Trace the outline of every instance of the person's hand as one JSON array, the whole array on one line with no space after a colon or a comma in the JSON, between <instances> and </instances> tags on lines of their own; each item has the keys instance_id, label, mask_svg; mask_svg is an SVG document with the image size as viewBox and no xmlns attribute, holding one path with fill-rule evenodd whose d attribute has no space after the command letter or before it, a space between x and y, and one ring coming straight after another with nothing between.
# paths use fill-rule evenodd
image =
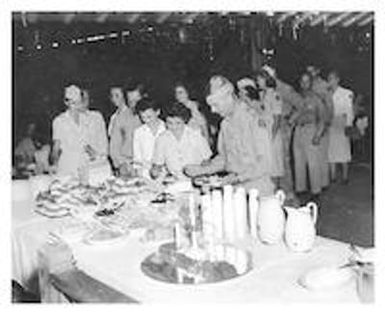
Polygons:
<instances>
[{"instance_id":1,"label":"person's hand","mask_svg":"<svg viewBox=\"0 0 385 314\"><path fill-rule=\"evenodd\" d=\"M211 162L211 160L209 159L205 160L201 163L201 166L208 166Z\"/></svg>"},{"instance_id":2,"label":"person's hand","mask_svg":"<svg viewBox=\"0 0 385 314\"><path fill-rule=\"evenodd\" d=\"M318 146L319 145L321 140L321 136L315 135L312 140L312 144L315 146Z\"/></svg>"},{"instance_id":3,"label":"person's hand","mask_svg":"<svg viewBox=\"0 0 385 314\"><path fill-rule=\"evenodd\" d=\"M125 163L124 163L119 166L119 176L124 177L126 178L131 177L134 175L134 171L133 167L132 167Z\"/></svg>"},{"instance_id":4,"label":"person's hand","mask_svg":"<svg viewBox=\"0 0 385 314\"><path fill-rule=\"evenodd\" d=\"M229 185L235 184L239 184L240 182L240 178L237 174L233 173L231 173L222 178L222 185L226 185L231 184Z\"/></svg>"},{"instance_id":5,"label":"person's hand","mask_svg":"<svg viewBox=\"0 0 385 314\"><path fill-rule=\"evenodd\" d=\"M187 176L192 177L196 177L204 174L203 171L203 170L201 165L188 165L184 167L184 172Z\"/></svg>"},{"instance_id":6,"label":"person's hand","mask_svg":"<svg viewBox=\"0 0 385 314\"><path fill-rule=\"evenodd\" d=\"M153 165L150 170L150 174L153 179L157 179L162 173L163 167L159 165Z\"/></svg>"},{"instance_id":7,"label":"person's hand","mask_svg":"<svg viewBox=\"0 0 385 314\"><path fill-rule=\"evenodd\" d=\"M263 70L269 74L272 78L276 79L277 77L276 70L272 67L268 65L264 65L262 68L262 70Z\"/></svg>"},{"instance_id":8,"label":"person's hand","mask_svg":"<svg viewBox=\"0 0 385 314\"><path fill-rule=\"evenodd\" d=\"M58 168L57 164L52 164L54 165L49 166L48 171L50 175L53 175L57 173L57 168Z\"/></svg>"},{"instance_id":9,"label":"person's hand","mask_svg":"<svg viewBox=\"0 0 385 314\"><path fill-rule=\"evenodd\" d=\"M87 153L91 160L92 160L96 159L97 153L95 149L91 146L88 144L84 146L85 152Z\"/></svg>"},{"instance_id":10,"label":"person's hand","mask_svg":"<svg viewBox=\"0 0 385 314\"><path fill-rule=\"evenodd\" d=\"M267 123L262 119L258 119L258 123L259 127L267 128L265 127L267 127Z\"/></svg>"}]
</instances>

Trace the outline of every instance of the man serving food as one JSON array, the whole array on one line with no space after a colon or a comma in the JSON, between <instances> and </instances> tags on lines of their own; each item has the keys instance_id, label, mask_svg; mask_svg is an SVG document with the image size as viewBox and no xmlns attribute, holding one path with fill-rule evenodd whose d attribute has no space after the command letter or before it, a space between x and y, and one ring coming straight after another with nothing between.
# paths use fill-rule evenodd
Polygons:
<instances>
[{"instance_id":1,"label":"man serving food","mask_svg":"<svg viewBox=\"0 0 385 314\"><path fill-rule=\"evenodd\" d=\"M222 76L215 76L210 79L210 93L206 100L213 112L217 113L224 118L221 124L218 140L218 154L208 162L203 163L199 165L189 165L185 167L185 172L188 176L193 177L212 174L226 170L229 174L225 177L224 182L230 184L239 184L248 189L253 188L257 188L261 195L270 195L274 193L274 185L270 178L271 174L271 170L270 161L267 153L262 148L263 146L259 145L258 140L260 138L258 125L253 116L249 114L241 102L236 96L234 92L234 87L228 79Z\"/></svg>"}]
</instances>

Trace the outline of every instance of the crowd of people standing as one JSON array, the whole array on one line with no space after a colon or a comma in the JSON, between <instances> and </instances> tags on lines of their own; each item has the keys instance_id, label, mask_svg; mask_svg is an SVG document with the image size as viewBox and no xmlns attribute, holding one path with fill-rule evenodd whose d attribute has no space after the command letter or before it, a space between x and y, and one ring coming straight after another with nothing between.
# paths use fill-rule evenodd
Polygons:
<instances>
[{"instance_id":1,"label":"crowd of people standing","mask_svg":"<svg viewBox=\"0 0 385 314\"><path fill-rule=\"evenodd\" d=\"M146 89L143 84L133 83L127 86L117 84L110 87L110 102L116 108L107 125L101 113L89 109L89 92L74 83L64 87L64 100L66 110L53 119L52 126L51 169L59 175L78 175L85 171L96 171L113 172L119 176L127 177L140 175L156 181L171 177L177 180L187 180L201 176L224 173L223 182L257 188L262 195L272 195L276 189L281 188L286 191L290 199L301 198L310 191L312 199L317 201L321 192L329 187L330 183L337 180L337 165L341 164L341 183L348 184L348 165L351 160L350 137L354 128L364 129L365 125L354 120L353 104L354 96L352 91L341 86L339 73L334 70L329 72L326 81L320 75L320 69L309 65L299 79L299 92L280 79L275 69L264 65L259 71L234 83L222 75L212 76L208 83L206 102L211 111L223 117L217 135L213 137L213 130L201 110L201 105L190 97L188 87L183 83L176 83L174 87L175 102L161 106ZM16 155L22 156L30 148L27 142L17 148ZM214 144L217 153L211 152Z\"/></svg>"}]
</instances>

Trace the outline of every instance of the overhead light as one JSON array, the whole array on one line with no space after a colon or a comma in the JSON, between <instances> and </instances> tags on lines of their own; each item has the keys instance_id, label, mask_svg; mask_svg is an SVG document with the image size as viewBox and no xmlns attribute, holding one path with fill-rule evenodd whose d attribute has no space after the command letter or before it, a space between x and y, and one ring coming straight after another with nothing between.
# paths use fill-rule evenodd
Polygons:
<instances>
[{"instance_id":1,"label":"overhead light","mask_svg":"<svg viewBox=\"0 0 385 314\"><path fill-rule=\"evenodd\" d=\"M147 31L151 32L155 29L151 26L149 26L147 29Z\"/></svg>"},{"instance_id":2,"label":"overhead light","mask_svg":"<svg viewBox=\"0 0 385 314\"><path fill-rule=\"evenodd\" d=\"M98 37L96 36L90 36L86 38L87 42L90 42L98 40Z\"/></svg>"},{"instance_id":3,"label":"overhead light","mask_svg":"<svg viewBox=\"0 0 385 314\"><path fill-rule=\"evenodd\" d=\"M122 31L122 36L128 36L132 33L128 30L124 30L126 31Z\"/></svg>"},{"instance_id":4,"label":"overhead light","mask_svg":"<svg viewBox=\"0 0 385 314\"><path fill-rule=\"evenodd\" d=\"M53 48L55 48L59 47L59 43L57 42L53 42L52 45Z\"/></svg>"},{"instance_id":5,"label":"overhead light","mask_svg":"<svg viewBox=\"0 0 385 314\"><path fill-rule=\"evenodd\" d=\"M37 44L36 47L37 50L41 50L42 49L42 45L41 44Z\"/></svg>"},{"instance_id":6,"label":"overhead light","mask_svg":"<svg viewBox=\"0 0 385 314\"><path fill-rule=\"evenodd\" d=\"M17 47L18 52L19 51L23 51L24 49L24 47L20 45L20 46Z\"/></svg>"},{"instance_id":7,"label":"overhead light","mask_svg":"<svg viewBox=\"0 0 385 314\"><path fill-rule=\"evenodd\" d=\"M76 42L76 39L72 39L71 42L72 44L76 44L77 40Z\"/></svg>"},{"instance_id":8,"label":"overhead light","mask_svg":"<svg viewBox=\"0 0 385 314\"><path fill-rule=\"evenodd\" d=\"M118 36L118 34L116 33L110 33L108 37L111 38L117 38Z\"/></svg>"}]
</instances>

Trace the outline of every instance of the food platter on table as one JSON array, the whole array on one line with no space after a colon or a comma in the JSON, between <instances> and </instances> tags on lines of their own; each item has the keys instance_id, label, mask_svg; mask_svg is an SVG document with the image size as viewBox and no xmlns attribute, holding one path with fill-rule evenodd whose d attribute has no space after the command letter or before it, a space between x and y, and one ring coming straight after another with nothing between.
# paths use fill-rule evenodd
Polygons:
<instances>
[{"instance_id":1,"label":"food platter on table","mask_svg":"<svg viewBox=\"0 0 385 314\"><path fill-rule=\"evenodd\" d=\"M204 284L221 282L236 278L244 275L251 271L253 267L252 255L249 251L238 248L228 244L217 244L213 247L211 252L206 248L193 249L189 248L176 249L175 243L164 243L159 247L157 251L145 258L141 265L142 272L149 277L155 280L167 283L180 284Z\"/></svg>"},{"instance_id":2,"label":"food platter on table","mask_svg":"<svg viewBox=\"0 0 385 314\"><path fill-rule=\"evenodd\" d=\"M84 240L87 244L110 243L123 239L128 235L132 236L155 240L169 239L172 234L172 226L174 222L183 220L180 214L180 201L176 195L166 193L164 187L147 179L139 178L125 179L112 177L95 186L80 184L75 178L55 179L43 191L39 192L35 199L37 213L50 218L57 218L71 215L75 220L87 222L93 221L97 223L92 229Z\"/></svg>"},{"instance_id":3,"label":"food platter on table","mask_svg":"<svg viewBox=\"0 0 385 314\"><path fill-rule=\"evenodd\" d=\"M114 178L107 180L102 184L98 186L83 185L73 178L54 179L45 191L40 191L36 196L35 201L38 213L51 217L58 217L64 215L64 207L67 211L74 211L78 213L83 210L86 211L97 211L100 207L107 208L113 208L133 198L137 198L140 196L153 193L155 196L154 187L148 184L144 179L136 178L128 180L124 180L119 178Z\"/></svg>"},{"instance_id":4,"label":"food platter on table","mask_svg":"<svg viewBox=\"0 0 385 314\"><path fill-rule=\"evenodd\" d=\"M218 188L222 186L223 184L222 179L220 176L216 175L211 175L213 176L202 176L198 177L193 180L193 184L198 187Z\"/></svg>"}]
</instances>

